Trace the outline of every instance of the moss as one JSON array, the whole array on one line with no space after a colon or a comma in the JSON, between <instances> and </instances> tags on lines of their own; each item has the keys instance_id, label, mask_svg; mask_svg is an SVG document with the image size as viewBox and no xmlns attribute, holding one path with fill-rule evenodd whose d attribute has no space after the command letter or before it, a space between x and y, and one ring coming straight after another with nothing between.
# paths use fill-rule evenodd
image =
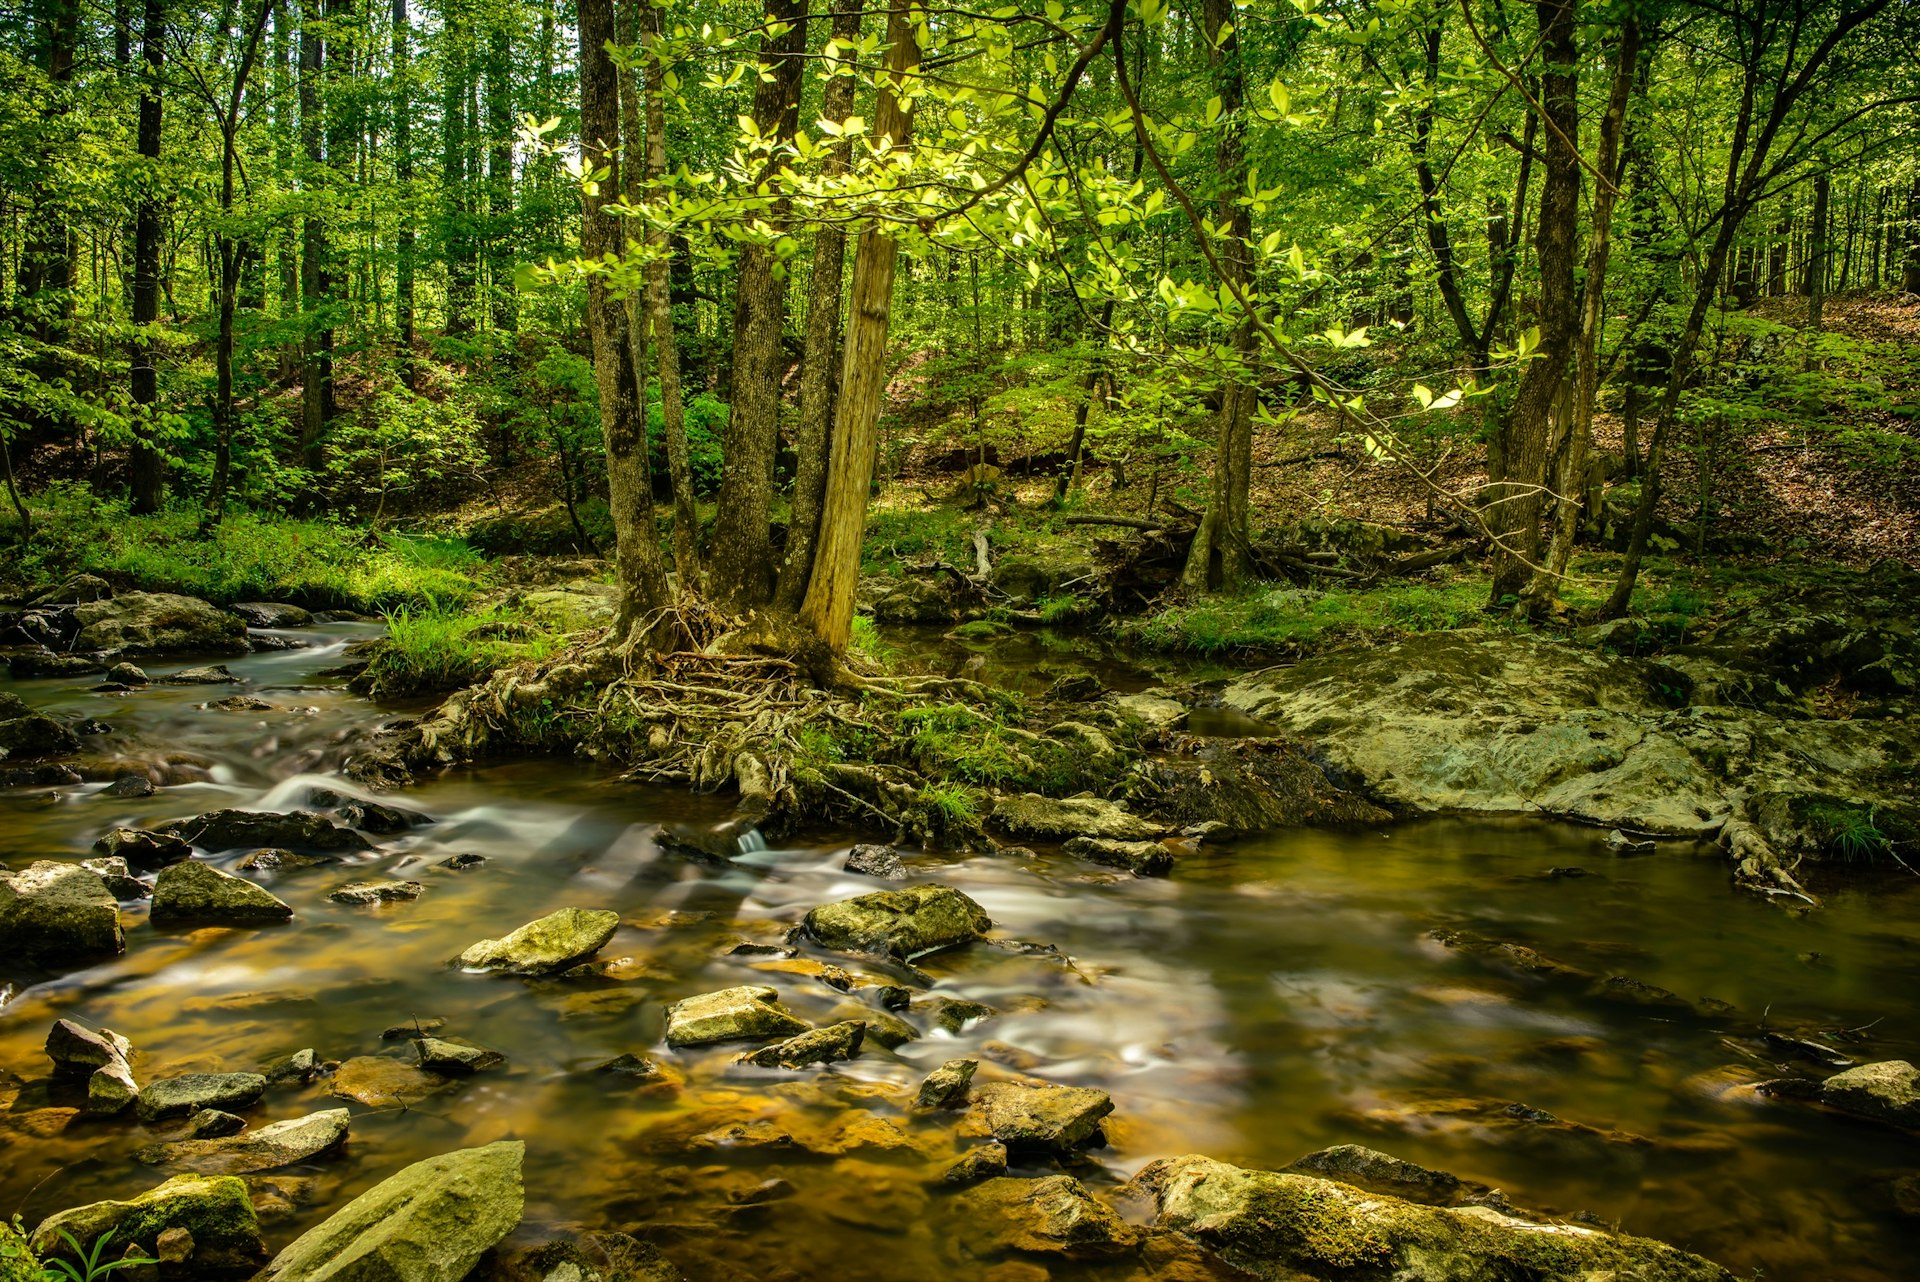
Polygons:
<instances>
[{"instance_id":1,"label":"moss","mask_svg":"<svg viewBox=\"0 0 1920 1282\"><path fill-rule=\"evenodd\" d=\"M11 1222L0 1219L0 1282L41 1282L41 1266L27 1243L24 1230L17 1220Z\"/></svg>"},{"instance_id":2,"label":"moss","mask_svg":"<svg viewBox=\"0 0 1920 1282\"><path fill-rule=\"evenodd\" d=\"M955 627L948 635L955 639L967 642L989 642L1002 639L1013 634L1015 629L1007 623L992 619L979 619Z\"/></svg>"},{"instance_id":3,"label":"moss","mask_svg":"<svg viewBox=\"0 0 1920 1282\"><path fill-rule=\"evenodd\" d=\"M1122 634L1150 650L1204 654L1301 654L1342 640L1390 637L1457 628L1482 622L1485 599L1484 582L1463 578L1439 583L1396 583L1366 590L1322 592L1267 586L1238 597L1216 598L1171 607L1123 625Z\"/></svg>"}]
</instances>

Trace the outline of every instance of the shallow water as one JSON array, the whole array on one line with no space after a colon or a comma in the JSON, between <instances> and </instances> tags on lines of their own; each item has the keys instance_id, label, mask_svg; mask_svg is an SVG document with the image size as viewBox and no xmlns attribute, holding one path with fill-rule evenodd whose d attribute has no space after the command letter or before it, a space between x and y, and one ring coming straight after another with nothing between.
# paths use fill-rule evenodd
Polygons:
<instances>
[{"instance_id":1,"label":"shallow water","mask_svg":"<svg viewBox=\"0 0 1920 1282\"><path fill-rule=\"evenodd\" d=\"M536 761L457 772L395 799L437 820L347 864L260 878L298 912L285 927L159 932L130 906L126 957L60 978L0 973L0 1146L0 1215L44 1213L159 1182L131 1153L178 1128L76 1118L45 1080L45 1030L61 1015L109 1026L133 1039L141 1081L188 1071L253 1069L305 1046L330 1059L411 1053L381 1030L414 1019L445 1018L447 1033L506 1052L508 1068L455 1084L406 1110L355 1110L344 1154L255 1179L280 1194L265 1229L274 1248L409 1160L503 1137L528 1141L528 1222L636 1231L701 1279L971 1279L990 1271L932 1177L959 1147L954 1117L910 1120L903 1107L920 1075L949 1057L981 1056L983 1078L1015 1072L1112 1092L1107 1144L1074 1168L1091 1186L1110 1187L1156 1157L1193 1152L1269 1167L1332 1143L1360 1142L1500 1188L1515 1204L1564 1215L1587 1212L1775 1280L1910 1278L1920 1233L1895 1215L1888 1180L1920 1169L1911 1137L1799 1106L1726 1097L1725 1065L1751 1080L1794 1067L1759 1039L1760 1028L1868 1030L1841 1047L1862 1060L1919 1054L1920 891L1914 882L1835 892L1821 912L1799 915L1734 891L1711 852L1672 844L1645 858L1613 858L1596 833L1546 823L1429 821L1374 832L1291 832L1185 859L1169 880L1137 880L1043 850L1036 858L913 856L913 876L955 884L986 906L1006 939L1055 943L1071 960L979 946L923 960L934 986L904 1015L924 1036L822 1073L733 1068L734 1047L670 1053L660 1042L662 1004L740 982L774 984L788 1008L815 1022L857 1015L860 1001L805 973L811 960L894 981L885 967L804 950L796 960L727 954L741 940L773 944L810 906L876 888L839 868L850 834L705 867L657 847L658 823L718 820L720 803L616 782L578 763ZM319 647L234 661L273 713L200 710L222 687L154 687L126 696L94 695L72 680L13 683L7 689L114 725L94 746L144 759L172 753L174 777L205 774L134 802L97 796L98 786L0 795L0 859L78 858L102 830L229 806L290 809L335 775L350 732L390 715L317 676L359 627L308 630ZM600 983L535 982L458 973L444 964L468 944L567 905L618 909L625 923L602 957L627 960ZM1521 942L1575 966L1733 1005L1718 1015L1603 1000L1587 982L1541 982L1445 949L1426 936L1443 926ZM356 909L326 899L345 881L389 874L426 883L418 902ZM269 1092L254 1124L332 1106L325 1081ZM625 1052L651 1056L684 1084L643 1086L595 1067ZM757 1118L793 1138L780 1148L694 1139ZM978 1000L998 1013L950 1034L934 1018L940 998ZM1127 1277L1120 1266L1050 1266L1055 1277ZM488 858L464 873L435 866L456 851ZM1557 1127L1511 1104L1597 1129Z\"/></svg>"}]
</instances>

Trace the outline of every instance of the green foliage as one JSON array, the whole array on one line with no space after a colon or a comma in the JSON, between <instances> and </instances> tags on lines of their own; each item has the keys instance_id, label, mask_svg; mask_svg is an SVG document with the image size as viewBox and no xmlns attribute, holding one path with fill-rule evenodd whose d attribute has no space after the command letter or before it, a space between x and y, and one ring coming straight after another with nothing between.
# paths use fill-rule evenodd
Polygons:
<instances>
[{"instance_id":1,"label":"green foliage","mask_svg":"<svg viewBox=\"0 0 1920 1282\"><path fill-rule=\"evenodd\" d=\"M329 432L325 456L327 474L336 493L351 504L372 503L369 518L377 524L385 518L390 504L414 489L453 477L473 475L485 462L478 423L470 406L459 399L434 400L414 393L395 379L366 401L357 412L338 421Z\"/></svg>"},{"instance_id":2,"label":"green foliage","mask_svg":"<svg viewBox=\"0 0 1920 1282\"><path fill-rule=\"evenodd\" d=\"M1262 587L1242 596L1212 599L1170 607L1125 625L1123 632L1136 643L1153 650L1216 655L1228 653L1301 654L1337 640L1373 634L1404 634L1454 629L1484 620L1485 590L1481 584L1465 579L1436 584L1396 583L1370 589L1319 592L1299 589Z\"/></svg>"},{"instance_id":3,"label":"green foliage","mask_svg":"<svg viewBox=\"0 0 1920 1282\"><path fill-rule=\"evenodd\" d=\"M287 600L312 607L378 610L400 605L463 601L474 593L484 569L479 558L461 542L357 530L341 524L235 511L211 530L202 530L203 512L178 505L151 516L130 516L124 501L101 499L83 485L50 488L36 503L36 538L14 571L25 582L48 582L83 571L138 589L179 592L222 603L244 600Z\"/></svg>"},{"instance_id":4,"label":"green foliage","mask_svg":"<svg viewBox=\"0 0 1920 1282\"><path fill-rule=\"evenodd\" d=\"M730 412L729 404L703 391L686 398L683 406L689 465L696 494L709 498L719 490L724 471L724 439ZM652 445L650 463L655 475L668 476L668 461L665 451L665 427L664 412L657 389L651 390L648 408L649 439Z\"/></svg>"},{"instance_id":5,"label":"green foliage","mask_svg":"<svg viewBox=\"0 0 1920 1282\"><path fill-rule=\"evenodd\" d=\"M1807 820L1824 847L1845 860L1866 862L1887 857L1892 851L1892 838L1882 829L1873 807L1821 802L1807 806Z\"/></svg>"},{"instance_id":6,"label":"green foliage","mask_svg":"<svg viewBox=\"0 0 1920 1282\"><path fill-rule=\"evenodd\" d=\"M498 669L517 662L542 659L558 651L564 637L541 626L525 614L497 606L469 613L430 602L425 608L400 607L387 614L388 636L355 686L374 696L391 698L455 690L480 681Z\"/></svg>"},{"instance_id":7,"label":"green foliage","mask_svg":"<svg viewBox=\"0 0 1920 1282\"><path fill-rule=\"evenodd\" d=\"M1009 725L1007 717L960 704L913 706L894 714L894 737L886 750L927 777L1004 790L1060 792L1102 787L1108 781L1109 765L1093 757L1076 743L1048 738Z\"/></svg>"},{"instance_id":8,"label":"green foliage","mask_svg":"<svg viewBox=\"0 0 1920 1282\"><path fill-rule=\"evenodd\" d=\"M136 1254L109 1259L104 1256L115 1231L109 1230L96 1239L90 1252L83 1249L71 1233L63 1229L60 1235L74 1258L73 1262L63 1258L49 1261L43 1265L43 1276L47 1282L95 1282L121 1269L138 1268L159 1264L157 1259Z\"/></svg>"}]
</instances>

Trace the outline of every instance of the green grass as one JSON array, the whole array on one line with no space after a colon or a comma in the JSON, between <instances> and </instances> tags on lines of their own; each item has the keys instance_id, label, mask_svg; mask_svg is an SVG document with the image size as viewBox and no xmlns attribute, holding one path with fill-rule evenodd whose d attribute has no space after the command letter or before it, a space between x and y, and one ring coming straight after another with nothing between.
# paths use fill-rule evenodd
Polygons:
<instances>
[{"instance_id":1,"label":"green grass","mask_svg":"<svg viewBox=\"0 0 1920 1282\"><path fill-rule=\"evenodd\" d=\"M1440 583L1398 583L1370 589L1313 592L1267 586L1238 597L1216 598L1170 607L1123 625L1123 635L1143 647L1157 651L1217 655L1236 653L1299 654L1337 640L1386 633L1406 634L1451 629L1482 622L1486 597L1484 580L1464 578Z\"/></svg>"},{"instance_id":2,"label":"green grass","mask_svg":"<svg viewBox=\"0 0 1920 1282\"><path fill-rule=\"evenodd\" d=\"M495 670L519 661L543 659L558 651L565 642L561 635L544 629L521 614L498 607L470 613L433 604L421 610L403 606L388 612L388 643L382 646L358 682L369 695L399 697L458 689L484 679Z\"/></svg>"},{"instance_id":3,"label":"green grass","mask_svg":"<svg viewBox=\"0 0 1920 1282\"><path fill-rule=\"evenodd\" d=\"M62 487L36 499L36 533L14 572L24 586L49 585L74 573L94 573L122 588L178 592L223 604L245 600L286 600L312 608L340 608L368 611L456 604L473 596L486 572L483 558L460 541L375 532L334 523L235 511L213 529L202 532L200 509L180 505L150 516L130 516L122 502L99 500L84 488Z\"/></svg>"}]
</instances>

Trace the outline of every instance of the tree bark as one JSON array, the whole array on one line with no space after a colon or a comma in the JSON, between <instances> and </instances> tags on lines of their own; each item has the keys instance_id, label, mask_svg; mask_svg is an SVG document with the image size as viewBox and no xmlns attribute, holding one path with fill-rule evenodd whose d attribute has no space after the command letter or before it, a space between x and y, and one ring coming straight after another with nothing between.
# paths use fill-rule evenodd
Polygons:
<instances>
[{"instance_id":1,"label":"tree bark","mask_svg":"<svg viewBox=\"0 0 1920 1282\"><path fill-rule=\"evenodd\" d=\"M861 232L855 256L841 385L833 429L825 499L812 571L799 616L800 622L834 652L843 654L850 640L861 549L876 450L879 409L887 378L887 340L898 245L884 224L876 223ZM898 96L919 65L919 47L908 9L889 9L887 35L889 48L875 115L874 136L890 140L895 151L903 153L910 144L913 109Z\"/></svg>"},{"instance_id":2,"label":"tree bark","mask_svg":"<svg viewBox=\"0 0 1920 1282\"><path fill-rule=\"evenodd\" d=\"M652 337L661 395L665 441L674 506L673 540L674 562L682 592L697 592L702 576L699 549L699 519L688 453L679 365L679 348L672 322L670 236L664 228L650 228L645 238L649 253L644 269L647 327ZM662 32L663 8L649 0L641 0L641 42L647 55L644 92L646 119L646 182L649 195L658 194L667 176L666 158L663 65L655 61Z\"/></svg>"},{"instance_id":3,"label":"tree bark","mask_svg":"<svg viewBox=\"0 0 1920 1282\"><path fill-rule=\"evenodd\" d=\"M1542 48L1541 105L1546 117L1545 159L1535 251L1540 277L1539 342L1501 432L1501 475L1490 478L1499 485L1486 513L1497 538L1492 600L1495 605L1522 592L1541 557L1541 517L1545 504L1555 407L1560 404L1575 336L1577 304L1575 280L1581 183L1578 147L1577 50L1573 0L1538 0L1535 6Z\"/></svg>"},{"instance_id":4,"label":"tree bark","mask_svg":"<svg viewBox=\"0 0 1920 1282\"><path fill-rule=\"evenodd\" d=\"M137 135L138 154L144 159L135 223L131 319L134 329L129 391L138 417L130 461L131 510L138 515L159 511L165 482L165 457L151 435L156 431L152 418L157 400L157 348L151 331L158 319L161 199L158 163L161 154L163 90L160 76L164 58L164 0L145 0L140 53L148 71L141 89Z\"/></svg>"},{"instance_id":5,"label":"tree bark","mask_svg":"<svg viewBox=\"0 0 1920 1282\"><path fill-rule=\"evenodd\" d=\"M496 331L511 332L517 328L517 309L514 278L513 196L514 132L510 30L512 8L490 12L489 19L486 95L486 126L489 139L487 178L488 221L486 243L492 324Z\"/></svg>"},{"instance_id":6,"label":"tree bark","mask_svg":"<svg viewBox=\"0 0 1920 1282\"><path fill-rule=\"evenodd\" d=\"M662 630L661 614L669 600L653 513L643 405L632 359L627 308L612 292L605 276L596 271L587 277L587 316L606 452L610 509L615 531L615 571L619 598L616 619L607 639L609 644L647 643ZM582 195L582 257L590 263L618 257L626 250L623 222L603 209L620 191L620 151L617 77L607 46L615 37L613 0L579 0L579 19L582 146L588 166L608 168L608 179Z\"/></svg>"},{"instance_id":7,"label":"tree bark","mask_svg":"<svg viewBox=\"0 0 1920 1282\"><path fill-rule=\"evenodd\" d=\"M795 442L797 463L791 498L788 533L774 596L776 607L789 612L797 610L805 597L825 494L835 388L833 377L841 327L841 298L845 267L846 233L839 223L824 223L817 231L813 249L803 362L799 394L799 421ZM828 82L823 95L822 117L838 124L851 115L858 78L851 66ZM865 0L836 0L830 35L847 57L859 38ZM848 173L851 165L851 141L843 139L830 148L822 165L822 177L830 180Z\"/></svg>"},{"instance_id":8,"label":"tree bark","mask_svg":"<svg viewBox=\"0 0 1920 1282\"><path fill-rule=\"evenodd\" d=\"M1258 347L1258 335L1249 316L1237 323L1231 342L1241 367L1229 373L1222 390L1210 500L1189 549L1181 584L1190 592L1235 591L1247 578L1249 541L1247 504L1251 469L1251 418L1257 395L1251 367ZM1249 173L1242 118L1243 82L1235 0L1204 0L1203 19L1209 56L1224 119L1216 156L1219 184L1218 221L1227 232L1219 255L1226 285L1242 293L1251 275L1251 213L1236 197L1245 190Z\"/></svg>"},{"instance_id":9,"label":"tree bark","mask_svg":"<svg viewBox=\"0 0 1920 1282\"><path fill-rule=\"evenodd\" d=\"M329 254L325 219L308 200L309 210L304 216L301 270L301 303L306 334L303 342L301 451L305 465L314 472L320 468L331 370L331 334L324 331L316 315L325 305L329 281L325 264ZM324 123L320 81L328 58L320 26L322 0L301 0L301 27L299 45L299 82L300 128L305 157L303 188L309 193L326 187Z\"/></svg>"},{"instance_id":10,"label":"tree bark","mask_svg":"<svg viewBox=\"0 0 1920 1282\"><path fill-rule=\"evenodd\" d=\"M732 399L708 584L712 597L738 611L768 604L774 583L770 545L769 516L779 432L781 341L784 324L785 282L771 245L747 244L737 264L732 364ZM759 135L781 145L791 140L797 127L807 20L807 0L767 0L766 20L779 33L766 36L759 56L760 74L754 101L754 122ZM784 231L788 201L775 200L762 217L778 234ZM778 162L763 167L758 179L764 193Z\"/></svg>"}]
</instances>

